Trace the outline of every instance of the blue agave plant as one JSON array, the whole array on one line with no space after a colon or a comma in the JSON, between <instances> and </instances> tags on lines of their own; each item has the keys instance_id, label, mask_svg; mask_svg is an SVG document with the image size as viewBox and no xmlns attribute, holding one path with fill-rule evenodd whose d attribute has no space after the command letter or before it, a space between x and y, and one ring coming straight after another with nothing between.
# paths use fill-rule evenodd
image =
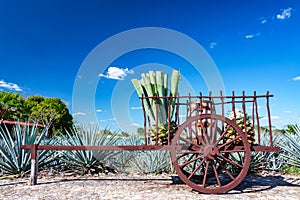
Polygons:
<instances>
[{"instance_id":1,"label":"blue agave plant","mask_svg":"<svg viewBox=\"0 0 300 200\"><path fill-rule=\"evenodd\" d=\"M82 174L89 173L96 173L105 172L109 167L105 166L106 163L108 163L109 158L113 156L119 152L113 151L79 150L75 150L73 151L62 151L59 157L62 162L70 166L73 170L78 172ZM113 145L117 145L118 139L117 134L111 134L111 132L107 130L100 130L98 127L94 128L74 127L72 130L68 131L66 135L62 136L63 145L78 146L92 146Z\"/></svg>"},{"instance_id":2,"label":"blue agave plant","mask_svg":"<svg viewBox=\"0 0 300 200\"><path fill-rule=\"evenodd\" d=\"M281 147L283 150L284 151L282 155L287 161L287 164L292 165L296 167L300 167L300 129L298 125L292 125L290 126L294 134L292 134L288 132L285 134L283 138Z\"/></svg>"},{"instance_id":3,"label":"blue agave plant","mask_svg":"<svg viewBox=\"0 0 300 200\"><path fill-rule=\"evenodd\" d=\"M31 163L30 151L28 150L20 149L20 145L25 144L32 144L49 143L50 141L49 139L47 142L43 141L48 130L48 128L45 128L40 131L40 128L34 125L32 126L27 125L23 126L19 124L14 125L12 129L8 129L5 124L0 123L0 140L1 144L0 149L0 168L3 174L18 175L24 175L30 171ZM52 162L54 158L54 152L40 151L39 154L39 167L42 167Z\"/></svg>"}]
</instances>

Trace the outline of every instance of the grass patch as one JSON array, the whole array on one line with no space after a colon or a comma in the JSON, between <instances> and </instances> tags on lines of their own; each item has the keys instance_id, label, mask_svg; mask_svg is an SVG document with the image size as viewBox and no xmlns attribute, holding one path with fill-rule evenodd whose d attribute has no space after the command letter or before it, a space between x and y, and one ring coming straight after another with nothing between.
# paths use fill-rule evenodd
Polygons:
<instances>
[{"instance_id":1,"label":"grass patch","mask_svg":"<svg viewBox=\"0 0 300 200\"><path fill-rule=\"evenodd\" d=\"M300 176L300 168L298 167L288 165L284 165L280 170L280 172L291 174L299 174Z\"/></svg>"}]
</instances>

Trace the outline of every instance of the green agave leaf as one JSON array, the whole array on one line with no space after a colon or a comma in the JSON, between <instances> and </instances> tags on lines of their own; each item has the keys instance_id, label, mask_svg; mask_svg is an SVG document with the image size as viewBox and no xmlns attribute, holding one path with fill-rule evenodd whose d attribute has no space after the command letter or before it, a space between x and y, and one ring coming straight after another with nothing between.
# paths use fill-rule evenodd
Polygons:
<instances>
[{"instance_id":1,"label":"green agave leaf","mask_svg":"<svg viewBox=\"0 0 300 200\"><path fill-rule=\"evenodd\" d=\"M167 120L167 118L169 112L172 119L173 115L175 106L178 87L179 77L179 71L173 69L172 73L170 87L170 96L175 97L169 99L170 103L170 108L168 111L168 99L158 98L159 99L153 98L147 98L144 103L146 112L149 117L154 124L157 120L159 125ZM162 71L150 71L146 74L141 74L142 79L140 81L136 79L132 79L132 82L139 96L139 97L167 96L168 86L168 75L163 73ZM156 112L158 114L156 117Z\"/></svg>"}]
</instances>

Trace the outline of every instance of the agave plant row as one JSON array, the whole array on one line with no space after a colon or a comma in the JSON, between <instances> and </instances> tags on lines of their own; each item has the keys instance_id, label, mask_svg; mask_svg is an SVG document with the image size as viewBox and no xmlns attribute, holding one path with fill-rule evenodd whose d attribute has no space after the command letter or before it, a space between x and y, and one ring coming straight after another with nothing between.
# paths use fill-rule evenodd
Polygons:
<instances>
[{"instance_id":1,"label":"agave plant row","mask_svg":"<svg viewBox=\"0 0 300 200\"><path fill-rule=\"evenodd\" d=\"M12 129L8 129L5 125L1 124L0 131L0 170L3 175L12 175L23 176L29 172L31 163L30 158L30 151L19 148L21 144L44 144L67 145L139 145L143 143L143 138L138 136L120 137L119 134L97 128L74 127L72 130L68 131L66 135L49 139L45 137L48 130L47 127L43 129L36 126L25 126L15 125ZM39 165L40 169L50 170L54 169L69 170L81 174L87 174L104 173L109 171L131 173L129 172L152 173L172 172L172 168L170 162L169 152L165 151L86 151L39 151ZM258 152L252 152L250 171L255 171L260 169L279 170L286 164L300 168L300 131L298 127L294 126L294 134L285 133L276 135L273 142L274 145L278 145L282 148L282 152L278 153ZM261 145L269 146L269 139L267 131L261 137ZM234 159L238 160L238 156Z\"/></svg>"},{"instance_id":2,"label":"agave plant row","mask_svg":"<svg viewBox=\"0 0 300 200\"><path fill-rule=\"evenodd\" d=\"M66 135L55 137L50 139L46 137L48 128L42 129L36 126L22 126L18 124L11 129L7 128L4 124L0 124L0 172L5 176L9 175L22 176L30 172L31 165L30 150L20 149L20 145L24 144L63 145L69 145L76 146L81 145L85 146L116 145L139 145L143 141L139 136L131 137L121 137L116 133L112 133L108 130L100 130L100 128L93 128L75 127L68 131ZM111 172L141 172L145 166L145 172L150 173L164 172L168 171L170 162L166 162L169 158L168 153L131 151L98 151L87 150L83 151L79 150L75 151L44 151L39 151L39 161L38 165L40 169L48 170L71 171L78 174L90 174Z\"/></svg>"}]
</instances>

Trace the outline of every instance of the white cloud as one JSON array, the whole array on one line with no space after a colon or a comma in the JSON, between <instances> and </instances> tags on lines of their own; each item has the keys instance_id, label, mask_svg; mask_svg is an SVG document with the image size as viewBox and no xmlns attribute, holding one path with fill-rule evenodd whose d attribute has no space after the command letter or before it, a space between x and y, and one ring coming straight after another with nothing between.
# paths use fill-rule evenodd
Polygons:
<instances>
[{"instance_id":1,"label":"white cloud","mask_svg":"<svg viewBox=\"0 0 300 200\"><path fill-rule=\"evenodd\" d=\"M22 91L22 90L17 84L13 83L8 83L3 80L0 80L0 87L5 88L9 90L18 91Z\"/></svg>"},{"instance_id":2,"label":"white cloud","mask_svg":"<svg viewBox=\"0 0 300 200\"><path fill-rule=\"evenodd\" d=\"M296 81L300 81L300 76L296 76L298 77L294 77L292 80Z\"/></svg>"},{"instance_id":3,"label":"white cloud","mask_svg":"<svg viewBox=\"0 0 300 200\"><path fill-rule=\"evenodd\" d=\"M124 68L124 69L116 67L109 67L106 74L100 74L97 76L108 78L108 79L123 80L127 75L128 74L132 74L135 72L132 70L127 69L129 68Z\"/></svg>"},{"instance_id":4,"label":"white cloud","mask_svg":"<svg viewBox=\"0 0 300 200\"><path fill-rule=\"evenodd\" d=\"M138 126L140 125L136 123L132 123L132 124L129 125L131 126Z\"/></svg>"},{"instance_id":5,"label":"white cloud","mask_svg":"<svg viewBox=\"0 0 300 200\"><path fill-rule=\"evenodd\" d=\"M290 12L292 12L292 8L288 7L290 8L284 9L283 10L282 8L281 13L277 14L276 17L278 20L284 20L290 18L292 13Z\"/></svg>"},{"instance_id":6,"label":"white cloud","mask_svg":"<svg viewBox=\"0 0 300 200\"><path fill-rule=\"evenodd\" d=\"M271 116L271 119L279 119L281 117L277 116Z\"/></svg>"},{"instance_id":7,"label":"white cloud","mask_svg":"<svg viewBox=\"0 0 300 200\"><path fill-rule=\"evenodd\" d=\"M66 105L68 108L71 104L71 102L66 100L62 100Z\"/></svg>"},{"instance_id":8,"label":"white cloud","mask_svg":"<svg viewBox=\"0 0 300 200\"><path fill-rule=\"evenodd\" d=\"M104 112L100 109L97 109L96 112Z\"/></svg>"},{"instance_id":9,"label":"white cloud","mask_svg":"<svg viewBox=\"0 0 300 200\"><path fill-rule=\"evenodd\" d=\"M141 107L131 107L132 110L141 110L143 108Z\"/></svg>"},{"instance_id":10,"label":"white cloud","mask_svg":"<svg viewBox=\"0 0 300 200\"><path fill-rule=\"evenodd\" d=\"M209 44L209 48L213 49L214 48L216 47L217 43L216 42L212 42Z\"/></svg>"},{"instance_id":11,"label":"white cloud","mask_svg":"<svg viewBox=\"0 0 300 200\"><path fill-rule=\"evenodd\" d=\"M289 114L293 112L290 110L285 110L282 112L286 113L290 113Z\"/></svg>"},{"instance_id":12,"label":"white cloud","mask_svg":"<svg viewBox=\"0 0 300 200\"><path fill-rule=\"evenodd\" d=\"M255 34L250 34L245 36L246 39L251 39L255 37L257 37L261 35L261 33L257 33Z\"/></svg>"},{"instance_id":13,"label":"white cloud","mask_svg":"<svg viewBox=\"0 0 300 200\"><path fill-rule=\"evenodd\" d=\"M278 116L271 116L271 120L277 119L281 118ZM262 120L268 120L268 117L264 117L262 118L260 119Z\"/></svg>"},{"instance_id":14,"label":"white cloud","mask_svg":"<svg viewBox=\"0 0 300 200\"><path fill-rule=\"evenodd\" d=\"M248 108L252 109L256 107L253 106L249 106ZM261 107L262 106L257 106L257 109L260 109Z\"/></svg>"},{"instance_id":15,"label":"white cloud","mask_svg":"<svg viewBox=\"0 0 300 200\"><path fill-rule=\"evenodd\" d=\"M79 115L86 115L86 113L82 112L79 112L71 114L74 116Z\"/></svg>"},{"instance_id":16,"label":"white cloud","mask_svg":"<svg viewBox=\"0 0 300 200\"><path fill-rule=\"evenodd\" d=\"M266 19L263 19L259 22L262 24L264 24L268 22Z\"/></svg>"}]
</instances>

